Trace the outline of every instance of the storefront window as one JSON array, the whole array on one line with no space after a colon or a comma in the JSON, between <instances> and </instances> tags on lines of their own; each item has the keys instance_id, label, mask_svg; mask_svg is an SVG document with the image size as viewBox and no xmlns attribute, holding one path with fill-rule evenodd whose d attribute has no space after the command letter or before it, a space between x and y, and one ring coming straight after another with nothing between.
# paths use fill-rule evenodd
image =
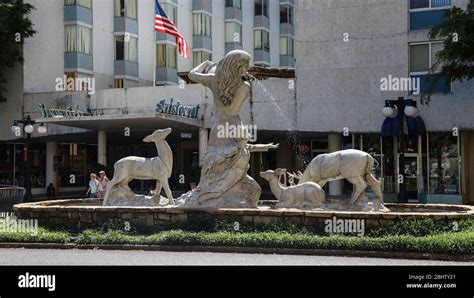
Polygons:
<instances>
[{"instance_id":1,"label":"storefront window","mask_svg":"<svg viewBox=\"0 0 474 298\"><path fill-rule=\"evenodd\" d=\"M32 188L44 188L46 181L45 175L46 163L46 143L30 144L30 163L31 185ZM24 159L24 144L9 145L11 146L4 152L8 152L7 165L11 165L12 171L10 175L12 178L13 174L13 159L15 163L15 170L14 172L15 178L14 182L9 179L7 179L10 183L18 186L25 187L26 175L26 162ZM15 151L14 156L13 155L13 150ZM6 176L10 176L7 173Z\"/></svg>"},{"instance_id":2,"label":"storefront window","mask_svg":"<svg viewBox=\"0 0 474 298\"><path fill-rule=\"evenodd\" d=\"M394 157L394 137L382 137L382 146L384 155L382 167L383 169L383 188L384 192L389 193L396 193L397 189L396 188L397 181L396 176L396 161Z\"/></svg>"},{"instance_id":3,"label":"storefront window","mask_svg":"<svg viewBox=\"0 0 474 298\"><path fill-rule=\"evenodd\" d=\"M429 151L429 159L428 169L429 185L429 193L434 194L459 194L459 162L458 141L458 137L454 136L449 132L442 132L438 133L428 133Z\"/></svg>"},{"instance_id":4,"label":"storefront window","mask_svg":"<svg viewBox=\"0 0 474 298\"><path fill-rule=\"evenodd\" d=\"M58 156L57 160L58 166L58 178L57 176L58 187L81 187L86 186L86 177L88 180L88 175L86 175L86 144L61 144L58 149Z\"/></svg>"},{"instance_id":5,"label":"storefront window","mask_svg":"<svg viewBox=\"0 0 474 298\"><path fill-rule=\"evenodd\" d=\"M13 185L14 183L13 179L14 167L14 145L12 144L0 144L0 184L9 185Z\"/></svg>"},{"instance_id":6,"label":"storefront window","mask_svg":"<svg viewBox=\"0 0 474 298\"><path fill-rule=\"evenodd\" d=\"M300 144L295 145L293 149L295 150L296 154L296 170L299 171L303 172L311 161L311 142L309 141L305 141L303 142L298 143Z\"/></svg>"}]
</instances>

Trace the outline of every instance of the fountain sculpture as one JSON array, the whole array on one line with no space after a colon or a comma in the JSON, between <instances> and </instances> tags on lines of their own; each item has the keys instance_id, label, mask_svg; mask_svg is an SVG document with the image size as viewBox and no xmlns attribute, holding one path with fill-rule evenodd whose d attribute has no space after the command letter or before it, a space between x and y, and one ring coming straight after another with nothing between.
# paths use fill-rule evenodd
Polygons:
<instances>
[{"instance_id":1,"label":"fountain sculpture","mask_svg":"<svg viewBox=\"0 0 474 298\"><path fill-rule=\"evenodd\" d=\"M318 156L311 161L303 173L295 174L287 173L284 168L259 173L261 177L267 180L278 203L271 207L258 205L262 187L247 174L251 153L277 149L279 144L248 144L252 138L245 134L228 134L218 129L224 127L243 127L239 114L243 104L250 96L251 86L247 79L252 77L248 74L250 55L242 51L231 51L217 64L206 61L190 72L189 78L213 90L214 110L208 146L202 160L201 180L196 188L174 200L168 184L173 164L172 152L165 139L171 132L171 128L157 130L145 138L144 142L154 142L159 153L155 158L125 157L116 163L114 177L108 185L104 201L99 199L59 200L19 204L14 207L19 218L39 218L41 224L55 225L77 231L87 228L96 228L104 225L115 219L140 227L158 229L173 222L186 221L203 215L231 221L259 223L275 221L298 223L313 227L320 225L330 216L364 220L368 226L386 224L406 218L428 218L457 220L474 216L474 207L468 206L429 204L388 204L390 211L383 205L381 183L370 174L375 160L366 152L355 150L344 150ZM344 178L354 185L353 198L327 196L322 188L327 182ZM156 179L157 185L153 196L135 195L127 185L133 179ZM375 194L375 198L370 198L364 193L368 185ZM290 187L286 185L287 175L299 180L297 185L292 178ZM168 198L159 196L163 187ZM263 86L257 81L257 88ZM156 208L165 205L169 208ZM279 181L285 176L283 184Z\"/></svg>"},{"instance_id":2,"label":"fountain sculpture","mask_svg":"<svg viewBox=\"0 0 474 298\"><path fill-rule=\"evenodd\" d=\"M236 50L230 52L217 64L206 60L189 73L189 78L211 89L213 93L215 112L213 116L208 145L207 149L203 158L200 182L196 188L177 198L175 207L196 208L256 208L261 195L261 186L247 173L252 152L263 152L278 148L278 144L248 144L251 137L247 135L231 136L222 133L222 127L245 127L239 115L242 105L250 98L251 84L244 79L249 69L251 58L245 51ZM260 176L269 181L273 193L280 202L277 206L282 208L325 209L325 194L322 188L328 181L344 178L354 184L355 190L348 208L359 210L367 210L386 211L382 203L382 195L380 184L371 173L374 161L369 154L356 150L345 150L318 156L308 166L304 173L296 177L300 180L298 185L289 187L280 184L280 176L286 175L286 170L280 169L273 171L262 172ZM163 186L170 206L175 204L168 185L168 179L171 175L172 155L169 146L164 139L172 130L168 128L163 130L158 130L143 140L147 142L155 142L159 156L149 159L138 157L126 157L116 162L114 177L108 187L103 205L156 206L160 205L160 191ZM157 179L156 195L152 197L139 196L132 193L127 184L133 179ZM368 184L377 196L375 202L370 202L370 209L366 206L370 200L361 200Z\"/></svg>"}]
</instances>

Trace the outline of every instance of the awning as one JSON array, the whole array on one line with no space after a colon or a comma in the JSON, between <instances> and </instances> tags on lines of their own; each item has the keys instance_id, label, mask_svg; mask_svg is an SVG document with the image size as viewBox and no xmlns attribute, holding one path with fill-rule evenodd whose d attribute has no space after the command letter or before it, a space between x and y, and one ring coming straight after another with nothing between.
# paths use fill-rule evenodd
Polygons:
<instances>
[{"instance_id":1,"label":"awning","mask_svg":"<svg viewBox=\"0 0 474 298\"><path fill-rule=\"evenodd\" d=\"M119 130L123 130L124 127L129 127L149 129L154 129L167 127L178 128L198 128L203 127L203 122L201 119L197 119L172 115L153 113L155 114L143 114L137 115L133 114L119 115L101 115L93 116L71 117L62 117L42 118L36 119L37 122L60 125L98 131L99 130L108 131Z\"/></svg>"},{"instance_id":2,"label":"awning","mask_svg":"<svg viewBox=\"0 0 474 298\"><path fill-rule=\"evenodd\" d=\"M400 124L400 119L398 114L397 116L393 118L387 117L384 121L382 125L381 132L382 136L387 137L399 136L401 131ZM424 135L426 132L426 128L423 120L420 116L414 117L410 117L406 116L407 131L409 136L412 137L420 135Z\"/></svg>"}]
</instances>

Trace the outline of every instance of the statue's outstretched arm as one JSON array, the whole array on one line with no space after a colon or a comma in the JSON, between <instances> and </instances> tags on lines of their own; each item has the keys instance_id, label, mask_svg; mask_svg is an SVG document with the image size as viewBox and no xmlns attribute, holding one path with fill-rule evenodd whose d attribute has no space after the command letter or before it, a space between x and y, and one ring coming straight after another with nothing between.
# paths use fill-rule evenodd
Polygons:
<instances>
[{"instance_id":1,"label":"statue's outstretched arm","mask_svg":"<svg viewBox=\"0 0 474 298\"><path fill-rule=\"evenodd\" d=\"M275 144L271 143L266 145L261 144L257 144L253 145L249 144L247 146L249 151L252 152L266 152L271 149L277 149L279 146L279 144Z\"/></svg>"},{"instance_id":2,"label":"statue's outstretched arm","mask_svg":"<svg viewBox=\"0 0 474 298\"><path fill-rule=\"evenodd\" d=\"M194 81L194 82L202 84L209 87L213 82L216 76L212 73L208 73L208 72L214 65L214 63L210 61L205 61L189 72L191 73L188 74L188 78Z\"/></svg>"}]
</instances>

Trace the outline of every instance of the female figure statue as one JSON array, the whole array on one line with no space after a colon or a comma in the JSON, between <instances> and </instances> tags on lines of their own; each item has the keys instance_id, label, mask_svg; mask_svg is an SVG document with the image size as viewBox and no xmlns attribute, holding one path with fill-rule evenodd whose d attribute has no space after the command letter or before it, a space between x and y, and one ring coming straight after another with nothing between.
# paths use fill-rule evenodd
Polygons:
<instances>
[{"instance_id":1,"label":"female figure statue","mask_svg":"<svg viewBox=\"0 0 474 298\"><path fill-rule=\"evenodd\" d=\"M215 111L206 152L202 161L201 179L197 188L185 194L178 199L178 205L200 207L229 207L233 208L246 207L255 208L260 197L261 189L255 180L247 174L251 152L257 151L262 152L279 147L276 145L248 145L249 138L245 135L238 138L232 137L222 137L218 132L219 127L231 127L240 128L244 127L239 115L241 108L245 101L249 99L251 87L249 83L243 79L250 67L251 56L244 51L236 50L228 53L217 65L209 61L203 62L189 73L190 79L211 89L213 93Z\"/></svg>"}]
</instances>

